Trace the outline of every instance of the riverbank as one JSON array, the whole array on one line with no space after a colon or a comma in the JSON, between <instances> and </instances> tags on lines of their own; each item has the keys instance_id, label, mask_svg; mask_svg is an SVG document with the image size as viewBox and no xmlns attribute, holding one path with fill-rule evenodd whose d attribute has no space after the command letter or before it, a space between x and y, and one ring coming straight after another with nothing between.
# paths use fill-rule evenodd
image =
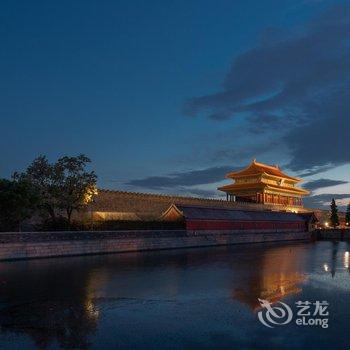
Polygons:
<instances>
[{"instance_id":1,"label":"riverbank","mask_svg":"<svg viewBox=\"0 0 350 350\"><path fill-rule=\"evenodd\" d=\"M149 231L112 231L94 232L90 231L70 232L45 232L23 233L0 233L0 261L9 260L86 255L116 253L139 251L171 249L240 244L285 241L306 240L310 240L311 236L309 232L245 232L223 231L153 230Z\"/></svg>"}]
</instances>

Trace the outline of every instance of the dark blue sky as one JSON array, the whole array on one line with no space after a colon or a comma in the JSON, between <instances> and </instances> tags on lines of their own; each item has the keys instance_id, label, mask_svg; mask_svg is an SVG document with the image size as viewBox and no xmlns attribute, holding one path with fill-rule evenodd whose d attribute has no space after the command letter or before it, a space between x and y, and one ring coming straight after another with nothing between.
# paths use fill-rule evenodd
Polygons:
<instances>
[{"instance_id":1,"label":"dark blue sky","mask_svg":"<svg viewBox=\"0 0 350 350\"><path fill-rule=\"evenodd\" d=\"M101 187L109 188L213 196L217 184L227 171L246 164L253 158L270 163L278 163L293 173L306 175L314 192L314 203L328 201L327 193L336 193L338 199L350 198L348 138L350 127L349 83L350 69L350 9L340 1L303 0L245 1L30 1L2 0L0 4L0 86L1 146L0 176L8 177L15 170L22 170L38 154L46 154L51 161L62 155L86 154L91 158Z\"/></svg>"}]
</instances>

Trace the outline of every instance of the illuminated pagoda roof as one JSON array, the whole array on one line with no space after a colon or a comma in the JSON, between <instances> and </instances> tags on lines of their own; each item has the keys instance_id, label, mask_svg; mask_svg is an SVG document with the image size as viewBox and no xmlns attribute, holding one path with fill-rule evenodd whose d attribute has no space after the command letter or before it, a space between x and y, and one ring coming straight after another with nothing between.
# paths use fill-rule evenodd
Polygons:
<instances>
[{"instance_id":1,"label":"illuminated pagoda roof","mask_svg":"<svg viewBox=\"0 0 350 350\"><path fill-rule=\"evenodd\" d=\"M228 173L226 176L227 178L231 178L233 179L243 177L260 175L264 174L276 177L283 178L290 180L294 182L298 182L302 181L301 179L296 177L292 177L283 173L277 165L273 166L258 162L254 159L251 164L247 167L239 171L233 172Z\"/></svg>"}]
</instances>

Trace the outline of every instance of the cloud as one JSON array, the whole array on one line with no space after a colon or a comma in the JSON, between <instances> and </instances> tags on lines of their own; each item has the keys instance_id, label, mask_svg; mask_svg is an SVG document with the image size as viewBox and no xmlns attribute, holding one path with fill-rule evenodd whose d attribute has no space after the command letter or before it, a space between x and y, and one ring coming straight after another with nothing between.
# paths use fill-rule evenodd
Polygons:
<instances>
[{"instance_id":1,"label":"cloud","mask_svg":"<svg viewBox=\"0 0 350 350\"><path fill-rule=\"evenodd\" d=\"M304 198L303 203L304 201L304 206L308 208L312 208L329 209L332 198L334 198L335 199L338 206L341 210L344 210L349 202L350 202L350 194L319 194L321 195L317 195Z\"/></svg>"},{"instance_id":2,"label":"cloud","mask_svg":"<svg viewBox=\"0 0 350 350\"><path fill-rule=\"evenodd\" d=\"M147 177L140 179L136 179L128 181L125 185L130 186L142 188L153 189L175 188L183 186L192 186L208 184L214 183L220 181L224 179L225 174L233 170L231 166L218 166L216 167L212 167L200 170L193 170L186 172L182 172L172 173L167 175L161 176L153 176ZM190 190L193 194L194 189Z\"/></svg>"},{"instance_id":3,"label":"cloud","mask_svg":"<svg viewBox=\"0 0 350 350\"><path fill-rule=\"evenodd\" d=\"M305 185L306 188L310 190L316 190L322 188L339 185L349 183L346 181L341 180L323 179L320 179L316 180L308 181Z\"/></svg>"},{"instance_id":4,"label":"cloud","mask_svg":"<svg viewBox=\"0 0 350 350\"><path fill-rule=\"evenodd\" d=\"M290 151L288 168L297 172L303 172L310 175L321 171L325 168L350 163L347 140L350 127L350 7L340 6L333 6L324 13L302 27L286 33L271 29L263 35L263 40L255 47L235 57L225 79L221 90L212 94L188 99L185 104L185 112L192 116L206 116L219 122L242 116L253 134L273 130L279 139Z\"/></svg>"},{"instance_id":5,"label":"cloud","mask_svg":"<svg viewBox=\"0 0 350 350\"><path fill-rule=\"evenodd\" d=\"M308 169L304 170L304 172L300 173L299 176L302 177L306 177L314 175L330 170L335 167L334 166L329 164L321 166L315 166Z\"/></svg>"}]
</instances>

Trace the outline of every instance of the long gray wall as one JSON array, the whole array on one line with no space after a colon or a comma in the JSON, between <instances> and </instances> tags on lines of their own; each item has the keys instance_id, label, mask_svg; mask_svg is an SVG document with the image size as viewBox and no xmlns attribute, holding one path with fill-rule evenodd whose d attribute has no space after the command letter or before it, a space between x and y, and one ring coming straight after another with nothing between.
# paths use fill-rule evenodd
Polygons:
<instances>
[{"instance_id":1,"label":"long gray wall","mask_svg":"<svg viewBox=\"0 0 350 350\"><path fill-rule=\"evenodd\" d=\"M99 193L87 211L87 214L91 216L92 212L96 214L96 216L93 214L94 219L98 220L98 212L135 213L140 219L158 219L171 204L208 206L211 207L231 209L256 210L277 210L282 211L296 209L299 211L309 211L302 208L297 208L281 205L262 204L250 203L234 202L221 199L215 199L177 196L130 192L103 190L99 190Z\"/></svg>"},{"instance_id":2,"label":"long gray wall","mask_svg":"<svg viewBox=\"0 0 350 350\"><path fill-rule=\"evenodd\" d=\"M7 260L50 257L97 254L152 250L211 246L250 243L297 240L310 240L310 233L305 232L263 233L233 233L229 231L199 231L195 232L182 230L180 231L132 231L96 232L60 232L26 233L4 233L0 234L0 260Z\"/></svg>"}]
</instances>

